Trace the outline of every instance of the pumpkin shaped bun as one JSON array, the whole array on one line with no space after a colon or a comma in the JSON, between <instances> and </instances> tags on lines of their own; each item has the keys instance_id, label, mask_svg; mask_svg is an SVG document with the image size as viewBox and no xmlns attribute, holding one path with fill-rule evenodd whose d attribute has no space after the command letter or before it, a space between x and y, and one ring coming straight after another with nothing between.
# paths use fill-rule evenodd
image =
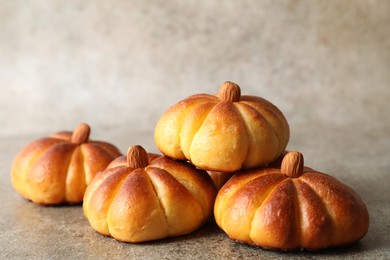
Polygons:
<instances>
[{"instance_id":1,"label":"pumpkin shaped bun","mask_svg":"<svg viewBox=\"0 0 390 260\"><path fill-rule=\"evenodd\" d=\"M282 250L295 250L299 249L316 250L347 245L360 239L367 233L369 225L369 216L366 206L354 190L328 175L303 166L303 155L297 152L290 152L284 158L280 169L274 168L261 168L239 173L233 176L220 190L216 199L214 213L217 225L223 230L234 240L266 248Z\"/></svg>"},{"instance_id":2,"label":"pumpkin shaped bun","mask_svg":"<svg viewBox=\"0 0 390 260\"><path fill-rule=\"evenodd\" d=\"M11 171L11 178L13 186L22 196L38 204L45 205L54 205L64 203L78 203L82 202L86 187L97 172L104 169L113 160L121 154L115 146L105 142L89 140L90 128L87 124L80 124L73 133L65 131L54 134L48 137L37 140L29 144L20 151L14 160Z\"/></svg>"},{"instance_id":3,"label":"pumpkin shaped bun","mask_svg":"<svg viewBox=\"0 0 390 260\"><path fill-rule=\"evenodd\" d=\"M166 157L149 154L140 146L131 146L128 151L128 155L117 158L105 170L98 173L86 190L83 205L84 213L93 229L104 235L111 236L120 241L129 242L141 242L155 240L187 234L195 230L208 221L212 214L216 193L213 183L206 172L198 170L188 163L176 161Z\"/></svg>"},{"instance_id":4,"label":"pumpkin shaped bun","mask_svg":"<svg viewBox=\"0 0 390 260\"><path fill-rule=\"evenodd\" d=\"M220 172L233 172L242 168L247 169L265 165L274 160L285 150L289 139L289 127L285 118L279 109L268 101L262 98L254 96L241 96L241 89L236 83L226 82L221 86L217 95L200 94L191 96L174 105L163 114L156 125L154 137L157 146L164 155L177 159L188 160L199 168Z\"/></svg>"}]
</instances>

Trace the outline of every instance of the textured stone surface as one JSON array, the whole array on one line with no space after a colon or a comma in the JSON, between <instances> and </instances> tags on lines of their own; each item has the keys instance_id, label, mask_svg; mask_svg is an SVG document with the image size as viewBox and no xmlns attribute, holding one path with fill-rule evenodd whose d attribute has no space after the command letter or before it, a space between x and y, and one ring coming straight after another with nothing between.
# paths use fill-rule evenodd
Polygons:
<instances>
[{"instance_id":1,"label":"textured stone surface","mask_svg":"<svg viewBox=\"0 0 390 260\"><path fill-rule=\"evenodd\" d=\"M285 257L308 258L390 258L389 222L390 214L388 182L390 184L390 116L390 1L286 1L276 3L272 1L121 1L10 1L0 0L0 142L1 146L0 167L3 171L0 175L0 258L81 258L85 259L108 258L220 258L280 258ZM254 248L231 241L212 222L193 234L184 237L143 244L121 243L95 233L89 226L79 206L41 207L23 200L12 188L9 178L9 171L14 156L25 145L35 139L60 130L71 130L83 120L91 125L93 138L113 142L124 152L131 144L142 144L147 150L157 152L153 140L154 126L160 115L171 105L192 94L203 92L216 93L220 84L228 79L241 85L243 94L260 95L276 104L287 117L291 128L291 140L287 149L303 151L306 164L318 170L329 173L356 190L367 204L371 218L370 232L358 243L350 247L318 253L281 253Z\"/></svg>"},{"instance_id":2,"label":"textured stone surface","mask_svg":"<svg viewBox=\"0 0 390 260\"><path fill-rule=\"evenodd\" d=\"M303 252L287 253L264 250L237 243L229 239L212 221L199 230L186 236L153 242L137 244L122 243L94 232L83 214L81 206L42 207L22 199L12 188L8 173L14 155L26 144L37 137L31 136L1 139L2 146L5 151L0 159L0 166L4 173L0 175L1 190L0 203L2 207L0 213L0 255L5 259L56 259L95 259L99 258L122 259L126 257L138 259L214 259L253 258L279 259L284 257L304 259L320 258L327 259L382 259L390 257L390 239L388 235L390 228L388 221L390 214L389 198L390 192L388 188L390 163L388 158L390 143L384 136L380 137L369 136L356 145L356 141L359 137L353 132L347 135L335 129L328 130L319 137L318 133L304 127L298 134L295 142L290 145L298 150L304 150L306 165L331 174L357 191L367 206L370 214L370 226L368 234L359 242L346 248L332 249L317 253ZM152 132L134 133L129 135L149 147L153 147ZM121 139L106 133L103 138L122 144Z\"/></svg>"}]
</instances>

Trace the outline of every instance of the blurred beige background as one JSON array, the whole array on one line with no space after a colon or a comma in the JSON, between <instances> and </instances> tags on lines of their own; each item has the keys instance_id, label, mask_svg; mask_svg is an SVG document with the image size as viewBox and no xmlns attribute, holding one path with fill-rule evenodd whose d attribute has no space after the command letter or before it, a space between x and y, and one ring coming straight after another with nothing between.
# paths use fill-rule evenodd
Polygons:
<instances>
[{"instance_id":1,"label":"blurred beige background","mask_svg":"<svg viewBox=\"0 0 390 260\"><path fill-rule=\"evenodd\" d=\"M159 117L168 107L194 93L216 93L221 83L229 79L239 84L243 93L262 96L275 104L283 111L291 126L291 144L315 145L314 140L305 142L301 131L318 132L319 137L328 131L338 131L347 136L353 131L357 143L368 135L377 135L379 140L389 142L390 120L390 1L298 1L118 1L42 1L0 0L0 119L2 123L0 134L3 138L24 135L39 136L66 129L71 130L80 122L89 122L94 136L104 140L107 131L125 143L116 144L123 148L138 141L129 134L142 133L152 135L155 124Z\"/></svg>"}]
</instances>

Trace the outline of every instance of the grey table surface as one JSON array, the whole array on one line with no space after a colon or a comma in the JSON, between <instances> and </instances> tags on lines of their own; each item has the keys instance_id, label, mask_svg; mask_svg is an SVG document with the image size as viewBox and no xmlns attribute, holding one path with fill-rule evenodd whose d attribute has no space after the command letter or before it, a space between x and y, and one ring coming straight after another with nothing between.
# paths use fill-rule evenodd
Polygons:
<instances>
[{"instance_id":1,"label":"grey table surface","mask_svg":"<svg viewBox=\"0 0 390 260\"><path fill-rule=\"evenodd\" d=\"M188 235L152 242L136 244L123 243L97 233L92 229L84 216L80 205L51 207L43 207L24 200L12 187L9 173L13 158L22 147L41 136L37 135L2 137L0 164L2 171L0 178L0 206L0 259L121 259L125 258L142 259L230 259L241 258L272 259L289 258L310 259L314 258L331 259L335 258L390 259L390 240L388 235L390 231L390 206L388 202L390 191L388 187L390 180L390 164L388 158L390 144L386 129L372 134L368 131L352 131L348 129L318 125L310 127L302 127L294 133L288 146L289 150L299 150L304 153L306 165L318 170L329 173L356 190L367 205L370 215L370 230L363 239L349 247L328 250L320 252L279 252L266 250L249 246L232 241L218 228L213 220L200 229ZM99 133L99 138L111 141L123 151L131 144L141 144L149 151L156 152L152 132L131 133L121 130L113 130ZM321 135L317 133L322 128Z\"/></svg>"}]
</instances>

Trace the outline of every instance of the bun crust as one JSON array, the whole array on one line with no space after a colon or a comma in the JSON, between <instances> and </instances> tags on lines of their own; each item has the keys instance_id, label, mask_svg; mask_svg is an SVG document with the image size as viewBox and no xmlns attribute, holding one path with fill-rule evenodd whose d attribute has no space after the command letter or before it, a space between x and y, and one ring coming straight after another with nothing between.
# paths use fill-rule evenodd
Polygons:
<instances>
[{"instance_id":1,"label":"bun crust","mask_svg":"<svg viewBox=\"0 0 390 260\"><path fill-rule=\"evenodd\" d=\"M98 171L102 170L114 159L120 155L119 150L114 146L108 143L88 140L89 132L89 126L82 124L74 131L87 131L84 140L75 140L73 132L59 132L48 137L37 140L29 144L20 151L14 160L11 171L11 180L14 188L24 197L38 204L45 205L52 205L64 203L78 203L82 202L84 193L86 187Z\"/></svg>"},{"instance_id":2,"label":"bun crust","mask_svg":"<svg viewBox=\"0 0 390 260\"><path fill-rule=\"evenodd\" d=\"M366 206L355 191L329 175L304 167L299 176L293 177L285 171L275 168L269 168L253 170L236 174L222 187L217 196L214 211L216 222L232 239L261 247L282 250L295 250L300 249L317 250L350 244L360 239L367 233L369 225L369 216ZM287 169L283 164L283 159L282 169Z\"/></svg>"},{"instance_id":3,"label":"bun crust","mask_svg":"<svg viewBox=\"0 0 390 260\"><path fill-rule=\"evenodd\" d=\"M129 157L121 157L111 163L107 169L98 173L85 192L83 207L84 213L92 227L99 233L111 236L118 240L128 242L141 242L188 234L203 225L209 219L212 214L216 191L211 180L206 172L195 169L191 164L175 161L166 157L160 157L150 154L148 164L141 167L135 168L128 163Z\"/></svg>"},{"instance_id":4,"label":"bun crust","mask_svg":"<svg viewBox=\"0 0 390 260\"><path fill-rule=\"evenodd\" d=\"M178 103L167 110L161 117L156 126L154 135L156 144L164 155L177 159L188 160L197 167L207 170L225 172L233 172L242 168L247 169L265 165L274 160L285 150L289 139L289 126L284 116L278 108L263 98L251 96L241 96L239 88L235 83L225 82L216 96L204 94L194 95Z\"/></svg>"}]
</instances>

